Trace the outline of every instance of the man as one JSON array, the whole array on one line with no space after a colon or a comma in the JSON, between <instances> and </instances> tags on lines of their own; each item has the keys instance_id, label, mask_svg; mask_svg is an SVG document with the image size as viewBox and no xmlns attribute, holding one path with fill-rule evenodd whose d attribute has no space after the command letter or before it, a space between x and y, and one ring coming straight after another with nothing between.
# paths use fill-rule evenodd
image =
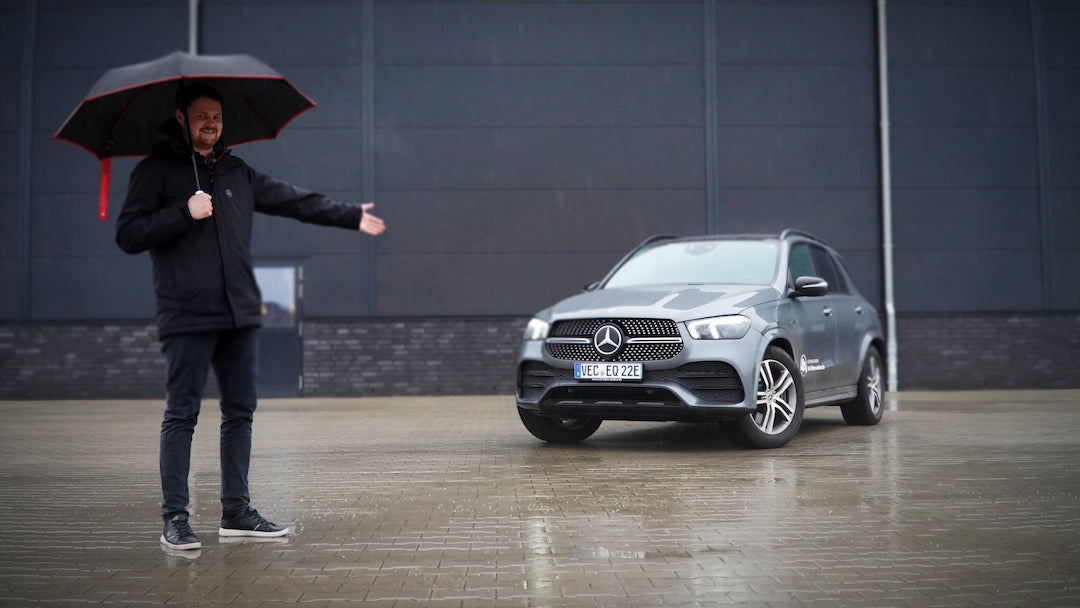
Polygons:
<instances>
[{"instance_id":1,"label":"man","mask_svg":"<svg viewBox=\"0 0 1080 608\"><path fill-rule=\"evenodd\" d=\"M261 323L261 296L255 280L250 247L254 211L288 217L310 223L348 228L374 236L386 229L383 221L369 213L374 204L348 205L276 180L249 167L221 144L223 96L208 84L186 85L177 96L176 113L161 128L167 136L132 172L128 192L116 226L116 243L127 253L151 252L157 306L156 321L167 369L166 404L160 439L163 531L160 542L173 549L196 549L202 545L190 528L188 478L192 439L209 370L213 368L221 395L220 457L222 517L219 536L283 536L288 530L264 519L249 503L248 479L253 414L256 408L256 329ZM196 171L201 190L196 191Z\"/></svg>"}]
</instances>

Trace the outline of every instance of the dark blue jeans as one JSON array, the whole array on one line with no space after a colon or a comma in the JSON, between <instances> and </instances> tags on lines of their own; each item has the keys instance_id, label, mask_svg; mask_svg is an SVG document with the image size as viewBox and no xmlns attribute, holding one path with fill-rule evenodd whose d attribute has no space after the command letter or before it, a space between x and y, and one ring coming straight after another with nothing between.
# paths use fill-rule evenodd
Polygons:
<instances>
[{"instance_id":1,"label":"dark blue jeans","mask_svg":"<svg viewBox=\"0 0 1080 608\"><path fill-rule=\"evenodd\" d=\"M166 406L161 430L159 461L163 496L162 515L167 519L175 514L186 513L189 500L188 476L190 465L192 440L209 371L214 370L221 396L220 454L221 478L221 500L223 513L231 514L244 510L249 503L248 476L250 460L253 415L256 408L257 358L256 327L234 330L173 335L162 339L162 350L167 365Z\"/></svg>"}]
</instances>

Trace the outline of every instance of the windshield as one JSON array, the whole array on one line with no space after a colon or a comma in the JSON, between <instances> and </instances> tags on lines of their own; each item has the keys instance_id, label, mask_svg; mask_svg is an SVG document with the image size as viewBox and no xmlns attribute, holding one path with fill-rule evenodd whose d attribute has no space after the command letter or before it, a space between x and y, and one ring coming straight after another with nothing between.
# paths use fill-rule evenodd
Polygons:
<instances>
[{"instance_id":1,"label":"windshield","mask_svg":"<svg viewBox=\"0 0 1080 608\"><path fill-rule=\"evenodd\" d=\"M777 264L778 242L726 240L716 241L666 242L647 247L637 252L621 266L607 282L605 288L671 283L688 284L701 284L712 283L764 285L772 282Z\"/></svg>"}]
</instances>

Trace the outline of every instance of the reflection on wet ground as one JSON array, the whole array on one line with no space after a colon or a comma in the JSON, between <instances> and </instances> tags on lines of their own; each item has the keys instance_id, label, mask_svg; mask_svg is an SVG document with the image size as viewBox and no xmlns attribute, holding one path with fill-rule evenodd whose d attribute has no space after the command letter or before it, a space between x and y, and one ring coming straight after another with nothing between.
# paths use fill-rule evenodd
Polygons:
<instances>
[{"instance_id":1,"label":"reflection on wet ground","mask_svg":"<svg viewBox=\"0 0 1080 608\"><path fill-rule=\"evenodd\" d=\"M218 539L216 418L208 409L196 434L192 479L192 524L204 547L194 552L165 551L158 543L157 431L162 405L156 402L0 402L0 601L1 606L155 605L308 606L711 606L728 603L755 606L1080 606L1080 391L1049 392L913 393L893 394L883 424L871 428L847 427L836 409L812 409L798 438L780 451L746 451L729 442L712 424L606 422L590 441L576 446L550 446L534 440L518 422L511 397L266 400L256 418L252 503L270 518L293 528L280 540Z\"/></svg>"}]
</instances>

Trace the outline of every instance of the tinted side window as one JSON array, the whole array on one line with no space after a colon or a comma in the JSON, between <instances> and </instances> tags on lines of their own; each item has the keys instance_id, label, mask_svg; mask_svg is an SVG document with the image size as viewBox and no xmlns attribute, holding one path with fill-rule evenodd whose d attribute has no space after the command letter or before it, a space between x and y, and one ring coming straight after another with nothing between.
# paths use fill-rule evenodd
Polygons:
<instances>
[{"instance_id":1,"label":"tinted side window","mask_svg":"<svg viewBox=\"0 0 1080 608\"><path fill-rule=\"evenodd\" d=\"M811 256L816 273L816 275L826 280L829 286L829 293L848 293L848 287L841 274L836 268L831 256L825 249L815 246L809 247Z\"/></svg>"},{"instance_id":2,"label":"tinted side window","mask_svg":"<svg viewBox=\"0 0 1080 608\"><path fill-rule=\"evenodd\" d=\"M788 265L789 277L789 282L794 283L795 279L804 276L817 276L814 270L814 265L810 255L808 246L800 243L792 246L789 255Z\"/></svg>"},{"instance_id":3,"label":"tinted side window","mask_svg":"<svg viewBox=\"0 0 1080 608\"><path fill-rule=\"evenodd\" d=\"M833 258L836 265L840 280L845 282L846 286L845 293L851 293L857 291L852 280L850 271L847 267L843 259L838 257Z\"/></svg>"}]
</instances>

